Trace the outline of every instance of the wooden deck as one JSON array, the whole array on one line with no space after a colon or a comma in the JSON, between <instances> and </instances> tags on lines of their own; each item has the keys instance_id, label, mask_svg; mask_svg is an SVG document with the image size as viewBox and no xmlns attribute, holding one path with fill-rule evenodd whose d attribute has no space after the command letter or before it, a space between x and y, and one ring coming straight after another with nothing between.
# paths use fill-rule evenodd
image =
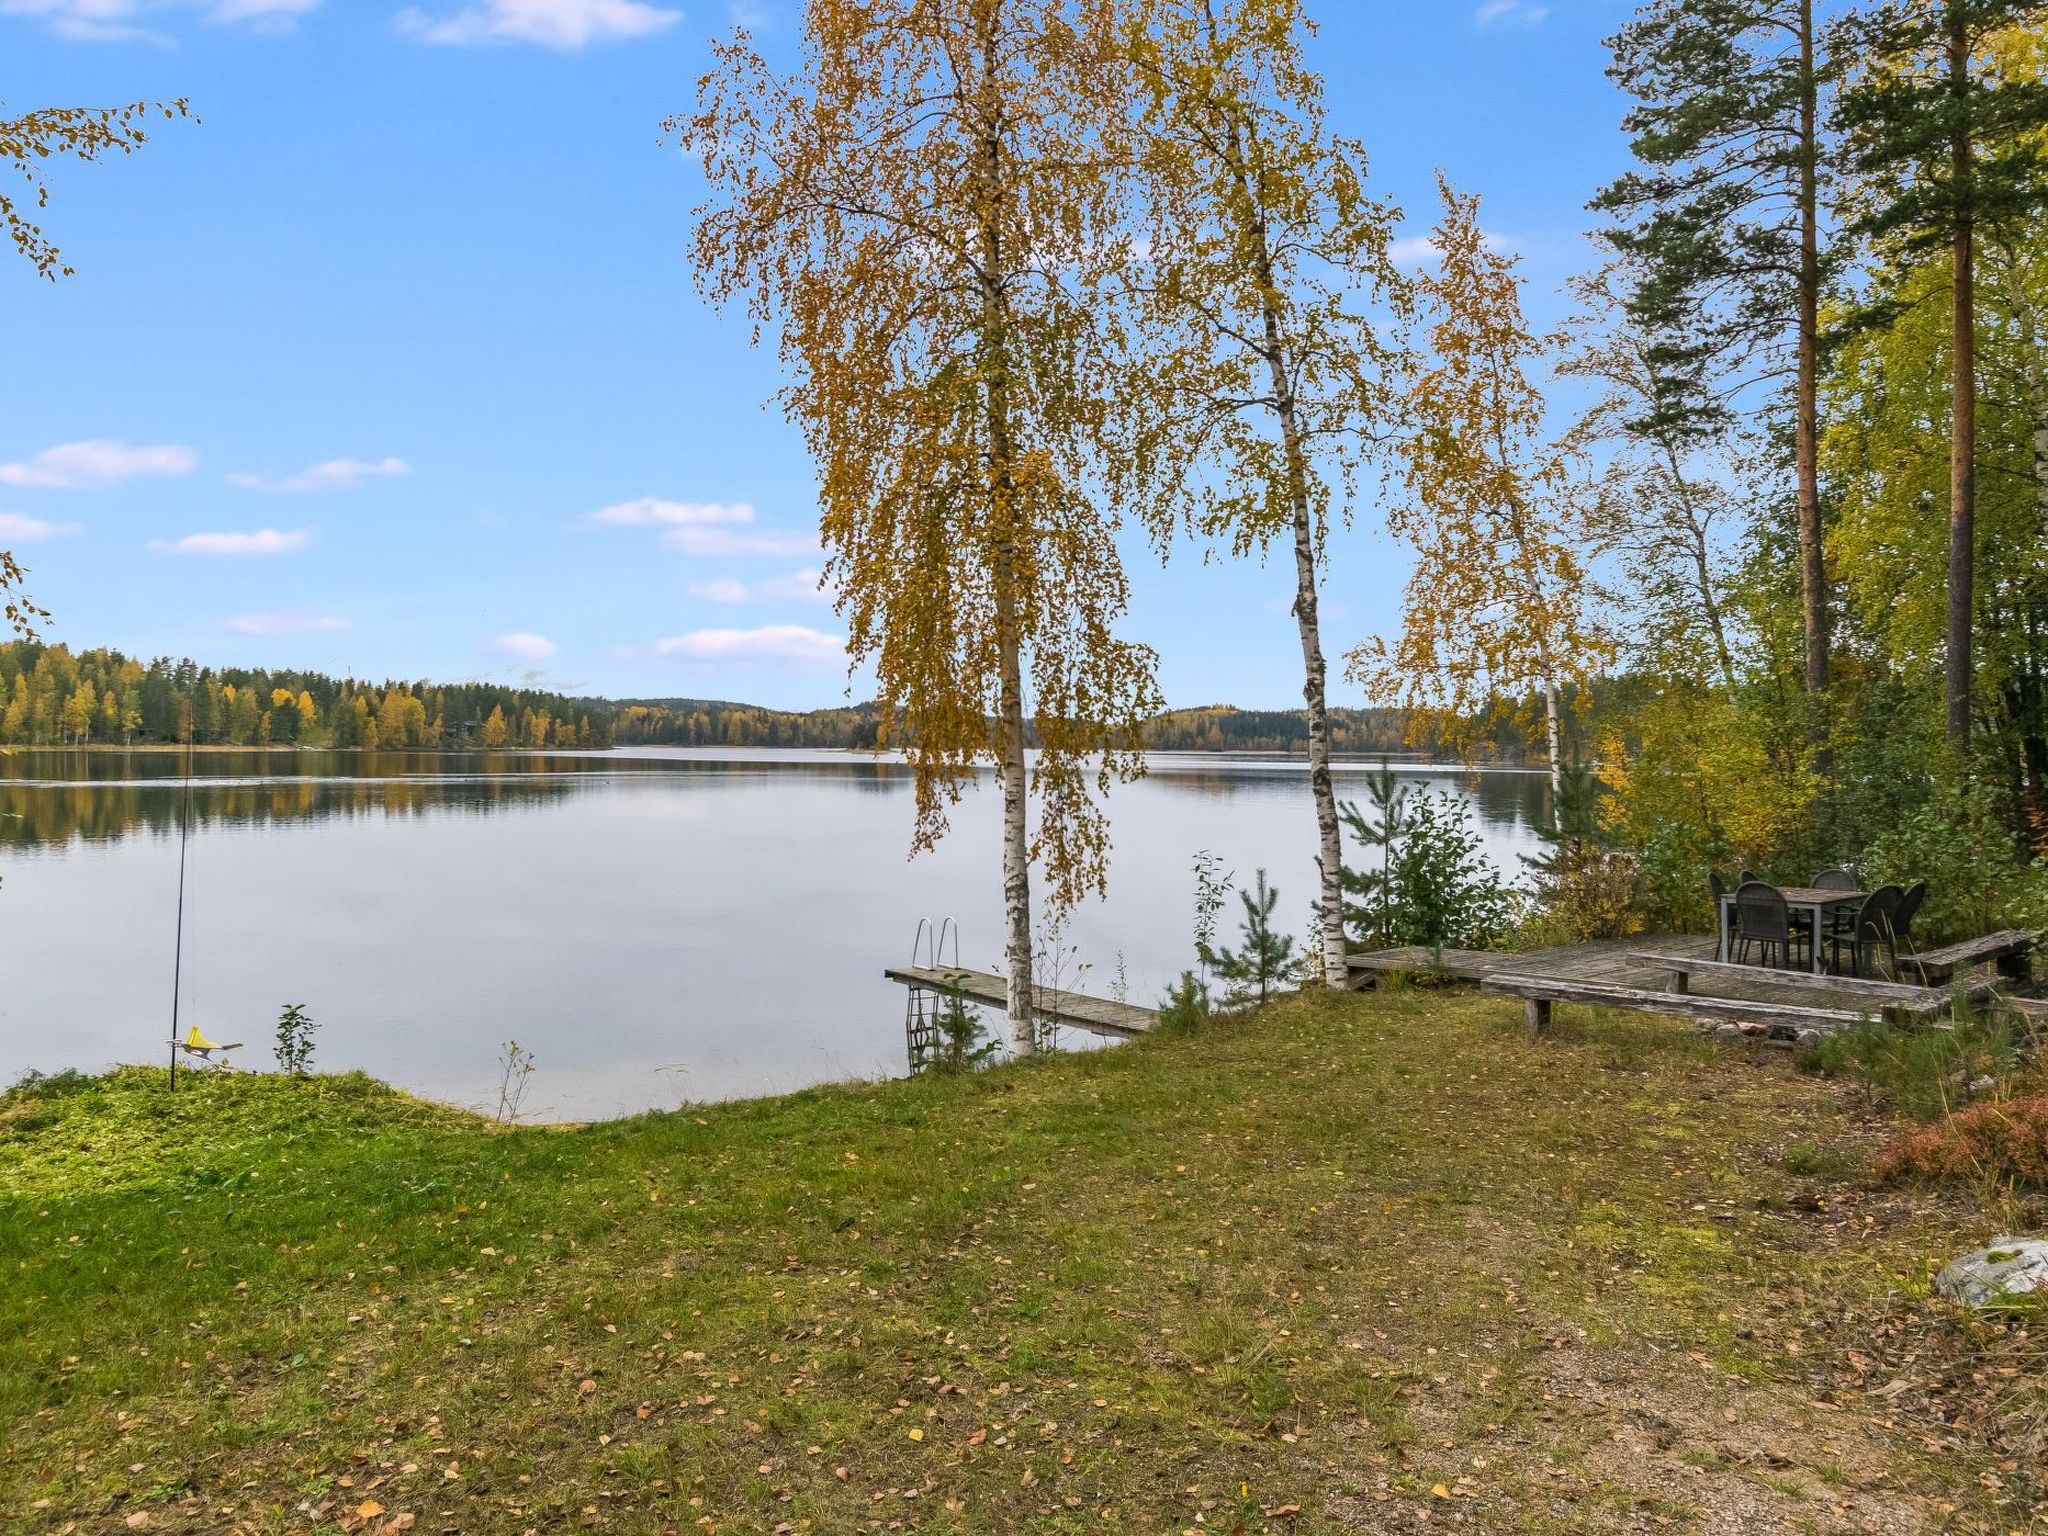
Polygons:
<instances>
[{"instance_id":1,"label":"wooden deck","mask_svg":"<svg viewBox=\"0 0 2048 1536\"><path fill-rule=\"evenodd\" d=\"M1040 1016L1108 1037L1129 1038L1147 1032L1157 1021L1157 1010L1060 989L1040 987L1034 989L1037 1009ZM955 968L902 967L885 969L885 978L905 985L958 993L970 1001L999 1008L1007 1007L1007 984L1004 978L991 973Z\"/></svg>"},{"instance_id":2,"label":"wooden deck","mask_svg":"<svg viewBox=\"0 0 2048 1536\"><path fill-rule=\"evenodd\" d=\"M1686 991L1675 990L1673 970L1658 963L1659 955L1698 961L1712 959L1717 945L1711 936L1658 935L1599 941L1523 953L1398 948L1349 956L1355 986L1370 986L1378 976L1390 973L1435 974L1511 993L1517 981L1553 983L1568 1002L1570 988L1585 989L1588 1001L1603 988L1669 996L1669 1014L1706 1023L1743 1014L1742 1004L1756 1005L1754 1022L1778 1033L1796 1029L1803 1013L1813 1028L1826 1031L1860 1015L1909 1014L1930 1022L1951 1006L1953 991L1839 977L1815 978L1799 973L1775 975L1764 967L1699 966ZM1966 990L1979 1001L1991 993L1988 976L1965 979Z\"/></svg>"}]
</instances>

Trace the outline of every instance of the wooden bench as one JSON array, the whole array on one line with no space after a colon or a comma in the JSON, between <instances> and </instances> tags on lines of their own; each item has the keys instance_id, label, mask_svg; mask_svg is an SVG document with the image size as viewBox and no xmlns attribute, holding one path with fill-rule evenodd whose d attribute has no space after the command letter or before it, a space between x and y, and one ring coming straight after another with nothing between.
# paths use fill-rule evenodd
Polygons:
<instances>
[{"instance_id":1,"label":"wooden bench","mask_svg":"<svg viewBox=\"0 0 2048 1536\"><path fill-rule=\"evenodd\" d=\"M1924 1024L1938 1017L1951 1004L1949 993L1928 987L1850 977L1819 975L1800 970L1781 970L1701 958L1640 951L1629 954L1632 962L1669 973L1671 993L1687 996L1691 977L1785 988L1789 991L1809 993L1836 1006L1884 1016L1897 1024ZM1978 987L1972 994L1989 991Z\"/></svg>"},{"instance_id":2,"label":"wooden bench","mask_svg":"<svg viewBox=\"0 0 2048 1536\"><path fill-rule=\"evenodd\" d=\"M1857 1012L1664 992L1503 972L1482 980L1481 992L1519 997L1524 1000L1526 1029L1534 1037L1549 1029L1553 1004L1560 1002L1686 1017L1705 1022L1720 1020L1739 1025L1745 1023L1761 1026L1765 1031L1786 1030L1794 1037L1855 1026L1865 1017Z\"/></svg>"},{"instance_id":3,"label":"wooden bench","mask_svg":"<svg viewBox=\"0 0 2048 1536\"><path fill-rule=\"evenodd\" d=\"M1930 951L1897 957L1900 969L1917 971L1929 985L1948 982L1959 971L1985 961L1992 961L2000 975L2018 981L2030 980L2031 973L2031 953L2035 935L2024 930L2005 930Z\"/></svg>"}]
</instances>

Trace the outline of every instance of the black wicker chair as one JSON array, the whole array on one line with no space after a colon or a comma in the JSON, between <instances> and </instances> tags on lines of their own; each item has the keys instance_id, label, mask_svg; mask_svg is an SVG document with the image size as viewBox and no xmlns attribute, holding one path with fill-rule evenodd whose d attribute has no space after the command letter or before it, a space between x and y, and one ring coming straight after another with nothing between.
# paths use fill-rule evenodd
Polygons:
<instances>
[{"instance_id":1,"label":"black wicker chair","mask_svg":"<svg viewBox=\"0 0 2048 1536\"><path fill-rule=\"evenodd\" d=\"M1927 892L1927 884L1923 879L1905 890L1892 917L1892 935L1895 961L1899 953L1912 954L1914 949L1910 934L1911 922L1924 902Z\"/></svg>"},{"instance_id":2,"label":"black wicker chair","mask_svg":"<svg viewBox=\"0 0 2048 1536\"><path fill-rule=\"evenodd\" d=\"M1747 963L1752 944L1760 947L1762 964L1789 967L1795 947L1808 942L1809 936L1804 930L1793 928L1788 905L1781 890L1763 881L1747 880L1736 891L1736 922L1734 936L1738 947L1737 958L1740 963Z\"/></svg>"},{"instance_id":3,"label":"black wicker chair","mask_svg":"<svg viewBox=\"0 0 2048 1536\"><path fill-rule=\"evenodd\" d=\"M1881 950L1889 957L1891 973L1897 972L1896 916L1900 909L1904 893L1898 885L1887 885L1870 894L1857 912L1854 922L1834 937L1833 952L1836 966L1839 970L1841 946L1848 943L1852 973L1862 975L1866 958L1874 958Z\"/></svg>"},{"instance_id":4,"label":"black wicker chair","mask_svg":"<svg viewBox=\"0 0 2048 1536\"><path fill-rule=\"evenodd\" d=\"M1859 881L1855 871L1847 866L1838 866L1821 871L1813 877L1812 886L1817 889L1852 891L1859 889ZM1827 937L1831 942L1840 937L1853 925L1855 913L1844 907L1838 906L1827 909Z\"/></svg>"}]
</instances>

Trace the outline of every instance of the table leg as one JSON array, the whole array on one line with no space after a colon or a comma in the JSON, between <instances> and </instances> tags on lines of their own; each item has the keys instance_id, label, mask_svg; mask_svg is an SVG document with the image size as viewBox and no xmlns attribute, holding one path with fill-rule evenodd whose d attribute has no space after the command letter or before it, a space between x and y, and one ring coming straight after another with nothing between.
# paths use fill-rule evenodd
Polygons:
<instances>
[{"instance_id":1,"label":"table leg","mask_svg":"<svg viewBox=\"0 0 2048 1536\"><path fill-rule=\"evenodd\" d=\"M1717 920L1718 926L1716 959L1725 963L1730 959L1728 908L1728 900L1724 898L1717 903Z\"/></svg>"},{"instance_id":2,"label":"table leg","mask_svg":"<svg viewBox=\"0 0 2048 1536\"><path fill-rule=\"evenodd\" d=\"M1814 975L1825 975L1825 970L1821 941L1822 937L1822 908L1816 905L1810 908L1811 926L1811 968Z\"/></svg>"}]
</instances>

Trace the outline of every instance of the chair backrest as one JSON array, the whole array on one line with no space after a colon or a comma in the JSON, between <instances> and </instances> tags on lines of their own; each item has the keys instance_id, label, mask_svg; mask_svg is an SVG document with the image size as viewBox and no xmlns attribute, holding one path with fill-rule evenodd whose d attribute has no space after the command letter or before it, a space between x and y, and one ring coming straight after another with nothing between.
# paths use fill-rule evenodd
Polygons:
<instances>
[{"instance_id":1,"label":"chair backrest","mask_svg":"<svg viewBox=\"0 0 2048 1536\"><path fill-rule=\"evenodd\" d=\"M1724 900L1728 893L1726 884L1717 870L1709 869L1709 878L1712 895L1718 909L1719 904Z\"/></svg>"},{"instance_id":2,"label":"chair backrest","mask_svg":"<svg viewBox=\"0 0 2048 1536\"><path fill-rule=\"evenodd\" d=\"M1740 884L1749 884L1754 883L1763 884L1768 883L1760 873L1745 867L1741 872L1740 879Z\"/></svg>"},{"instance_id":3,"label":"chair backrest","mask_svg":"<svg viewBox=\"0 0 2048 1536\"><path fill-rule=\"evenodd\" d=\"M1859 887L1855 872L1846 867L1835 867L1821 871L1813 877L1812 886L1817 889L1844 890L1854 890Z\"/></svg>"},{"instance_id":4,"label":"chair backrest","mask_svg":"<svg viewBox=\"0 0 2048 1536\"><path fill-rule=\"evenodd\" d=\"M1912 919L1923 903L1927 893L1927 883L1923 880L1906 889L1892 918L1893 931L1896 940L1906 940L1909 936Z\"/></svg>"},{"instance_id":5,"label":"chair backrest","mask_svg":"<svg viewBox=\"0 0 2048 1536\"><path fill-rule=\"evenodd\" d=\"M1858 941L1877 940L1889 943L1895 942L1896 919L1904 894L1898 885L1887 885L1870 894L1859 907L1854 936Z\"/></svg>"},{"instance_id":6,"label":"chair backrest","mask_svg":"<svg viewBox=\"0 0 2048 1536\"><path fill-rule=\"evenodd\" d=\"M1743 938L1781 943L1785 940L1789 918L1789 909L1782 891L1765 882L1748 878L1741 884L1736 893L1738 934Z\"/></svg>"}]
</instances>

